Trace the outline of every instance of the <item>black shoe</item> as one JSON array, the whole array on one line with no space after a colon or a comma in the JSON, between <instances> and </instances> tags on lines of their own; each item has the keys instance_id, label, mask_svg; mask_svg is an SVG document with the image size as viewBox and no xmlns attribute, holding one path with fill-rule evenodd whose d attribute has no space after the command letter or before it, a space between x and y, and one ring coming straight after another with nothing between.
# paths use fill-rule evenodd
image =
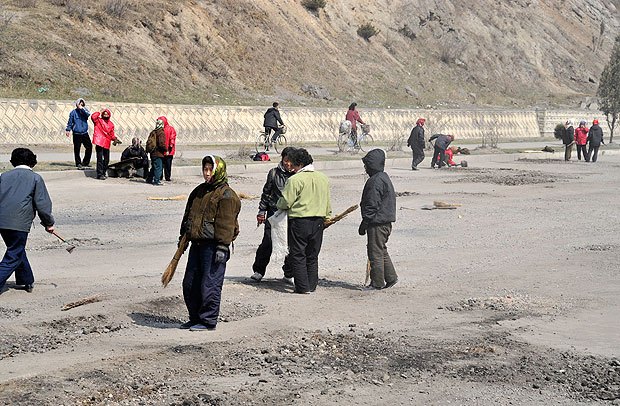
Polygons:
<instances>
[{"instance_id":1,"label":"black shoe","mask_svg":"<svg viewBox=\"0 0 620 406\"><path fill-rule=\"evenodd\" d=\"M411 169L415 171L419 170L418 169L417 167L412 167Z\"/></svg>"},{"instance_id":2,"label":"black shoe","mask_svg":"<svg viewBox=\"0 0 620 406\"><path fill-rule=\"evenodd\" d=\"M184 323L182 323L179 327L179 329L189 329L195 325L200 323L197 323L193 321L188 321Z\"/></svg>"},{"instance_id":3,"label":"black shoe","mask_svg":"<svg viewBox=\"0 0 620 406\"><path fill-rule=\"evenodd\" d=\"M398 278L393 281L388 283L387 282L384 288L385 289L392 287L396 284L398 283Z\"/></svg>"},{"instance_id":4,"label":"black shoe","mask_svg":"<svg viewBox=\"0 0 620 406\"><path fill-rule=\"evenodd\" d=\"M24 290L29 293L32 293L33 289L33 284L28 284L24 286Z\"/></svg>"},{"instance_id":5,"label":"black shoe","mask_svg":"<svg viewBox=\"0 0 620 406\"><path fill-rule=\"evenodd\" d=\"M216 326L212 325L207 325L200 323L194 325L189 328L190 331L212 331L216 330Z\"/></svg>"},{"instance_id":6,"label":"black shoe","mask_svg":"<svg viewBox=\"0 0 620 406\"><path fill-rule=\"evenodd\" d=\"M77 167L78 170L82 170L85 168L80 164L78 164Z\"/></svg>"}]
</instances>

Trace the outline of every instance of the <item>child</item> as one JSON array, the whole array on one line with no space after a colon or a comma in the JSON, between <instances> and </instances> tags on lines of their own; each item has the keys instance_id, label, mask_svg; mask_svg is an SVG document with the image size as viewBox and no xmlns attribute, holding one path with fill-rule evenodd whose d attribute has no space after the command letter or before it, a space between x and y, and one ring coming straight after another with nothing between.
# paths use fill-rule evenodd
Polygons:
<instances>
[{"instance_id":1,"label":"child","mask_svg":"<svg viewBox=\"0 0 620 406\"><path fill-rule=\"evenodd\" d=\"M384 172L385 160L385 152L380 149L375 149L368 152L362 160L367 173L370 177L366 182L362 194L360 205L362 220L358 230L360 235L367 235L367 252L370 265L370 275L371 283L367 290L390 288L398 282L398 278L387 249L386 244L391 233L393 223L396 219L396 197L394 188L388 174Z\"/></svg>"}]
</instances>

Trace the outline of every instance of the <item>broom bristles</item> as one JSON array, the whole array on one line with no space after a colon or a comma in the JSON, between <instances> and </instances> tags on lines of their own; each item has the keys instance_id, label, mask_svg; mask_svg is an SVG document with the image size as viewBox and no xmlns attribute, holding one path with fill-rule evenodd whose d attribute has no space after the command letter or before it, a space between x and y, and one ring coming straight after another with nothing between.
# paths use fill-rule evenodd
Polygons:
<instances>
[{"instance_id":1,"label":"broom bristles","mask_svg":"<svg viewBox=\"0 0 620 406\"><path fill-rule=\"evenodd\" d=\"M357 204L350 207L343 212L333 217L325 219L324 223L324 227L328 227L337 222L341 220L349 214L354 211L358 208Z\"/></svg>"},{"instance_id":2,"label":"broom bristles","mask_svg":"<svg viewBox=\"0 0 620 406\"><path fill-rule=\"evenodd\" d=\"M162 275L161 280L164 289L169 283L172 279L174 275L180 259L183 254L187 248L189 243L187 240L186 234L184 234L181 239L178 248L169 264Z\"/></svg>"}]
</instances>

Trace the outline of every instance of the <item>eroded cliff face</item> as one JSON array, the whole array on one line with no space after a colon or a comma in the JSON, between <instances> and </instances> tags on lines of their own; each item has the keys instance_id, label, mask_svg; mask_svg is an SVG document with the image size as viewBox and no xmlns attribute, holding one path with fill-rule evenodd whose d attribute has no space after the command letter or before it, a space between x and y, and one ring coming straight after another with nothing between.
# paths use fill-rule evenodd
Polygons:
<instances>
[{"instance_id":1,"label":"eroded cliff face","mask_svg":"<svg viewBox=\"0 0 620 406\"><path fill-rule=\"evenodd\" d=\"M265 104L276 98L289 104L340 105L356 100L368 106L387 107L498 105L515 107L555 105L575 106L596 92L599 76L608 59L619 27L615 0L516 0L512 1L412 0L331 0L317 13L310 12L296 0L216 0L167 2L163 1L111 0L85 6L75 0L13 1L0 8L0 96L5 97L40 97L64 99L82 95L92 99L173 103ZM357 34L359 26L369 23L380 32L366 41Z\"/></svg>"}]
</instances>

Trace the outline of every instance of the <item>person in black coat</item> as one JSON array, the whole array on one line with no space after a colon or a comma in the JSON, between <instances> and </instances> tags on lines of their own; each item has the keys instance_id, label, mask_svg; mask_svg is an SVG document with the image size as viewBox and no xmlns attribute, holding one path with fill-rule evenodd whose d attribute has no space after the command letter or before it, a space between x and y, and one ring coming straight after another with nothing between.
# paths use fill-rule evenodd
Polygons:
<instances>
[{"instance_id":1,"label":"person in black coat","mask_svg":"<svg viewBox=\"0 0 620 406\"><path fill-rule=\"evenodd\" d=\"M412 151L412 170L418 170L417 166L423 161L424 157L425 138L424 134L424 130L425 118L419 118L416 123L416 126L412 130L409 138L407 142L407 146L411 147Z\"/></svg>"},{"instance_id":2,"label":"person in black coat","mask_svg":"<svg viewBox=\"0 0 620 406\"><path fill-rule=\"evenodd\" d=\"M279 109L279 102L274 102L271 108L266 111L264 115L264 123L265 133L268 138L272 130L275 131L270 142L275 142L278 137L282 131L282 127L284 124L280 116Z\"/></svg>"},{"instance_id":3,"label":"person in black coat","mask_svg":"<svg viewBox=\"0 0 620 406\"><path fill-rule=\"evenodd\" d=\"M599 121L595 119L592 125L589 130L587 139L589 144L588 150L588 154L586 160L592 162L596 162L599 148L601 144L604 144L603 131L599 125Z\"/></svg>"},{"instance_id":4,"label":"person in black coat","mask_svg":"<svg viewBox=\"0 0 620 406\"><path fill-rule=\"evenodd\" d=\"M571 121L565 121L565 130L562 137L563 143L565 147L565 155L564 157L565 161L569 161L571 157L572 151L572 147L574 143L574 128Z\"/></svg>"},{"instance_id":5,"label":"person in black coat","mask_svg":"<svg viewBox=\"0 0 620 406\"><path fill-rule=\"evenodd\" d=\"M281 161L277 167L271 169L268 174L263 190L259 204L259 210L257 216L257 225L264 224L264 231L263 238L256 252L255 259L252 268L254 272L250 278L258 282L264 277L272 252L271 225L266 219L270 217L277 211L277 201L282 195L282 191L288 179L293 173L291 169L290 154L296 149L292 147L286 147L282 150L281 157ZM292 283L293 274L287 256L283 266L285 281Z\"/></svg>"},{"instance_id":6,"label":"person in black coat","mask_svg":"<svg viewBox=\"0 0 620 406\"><path fill-rule=\"evenodd\" d=\"M434 150L432 159L431 164L431 168L434 168L436 164L440 168L447 165L445 161L445 151L454 139L454 135L435 134L428 140L431 141L436 140L434 146Z\"/></svg>"},{"instance_id":7,"label":"person in black coat","mask_svg":"<svg viewBox=\"0 0 620 406\"><path fill-rule=\"evenodd\" d=\"M358 231L360 235L367 235L367 253L370 264L370 285L368 289L379 289L393 287L398 281L398 277L386 247L392 228L392 224L396 219L396 194L389 176L384 170L386 156L384 151L380 149L375 149L368 152L362 160L366 171L370 177L366 182L362 194L360 205L362 220Z\"/></svg>"}]
</instances>

